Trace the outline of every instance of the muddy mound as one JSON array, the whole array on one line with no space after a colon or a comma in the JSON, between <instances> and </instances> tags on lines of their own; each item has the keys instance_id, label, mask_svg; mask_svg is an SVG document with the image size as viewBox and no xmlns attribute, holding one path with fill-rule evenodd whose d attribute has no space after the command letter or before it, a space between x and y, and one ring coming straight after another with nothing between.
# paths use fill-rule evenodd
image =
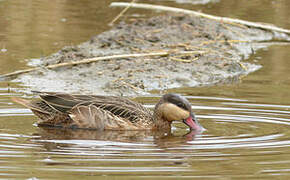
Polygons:
<instances>
[{"instance_id":1,"label":"muddy mound","mask_svg":"<svg viewBox=\"0 0 290 180\"><path fill-rule=\"evenodd\" d=\"M32 88L33 90L62 91L80 93L109 94L123 94L128 95L149 93L148 91L156 89L162 90L164 89L188 86L199 86L231 81L258 69L260 66L240 61L248 58L259 46L252 42L274 39L276 35L273 33L240 25L231 25L207 19L181 15L170 15L156 17L149 19L131 19L128 24L123 22L110 30L94 37L88 41L79 45L66 47L53 55L43 58L38 63L33 61L29 64L42 67L47 65L73 61L89 58L120 54L129 54L159 52L168 52L167 56L148 56L132 58L124 58L100 61L93 63L82 65L58 68L51 70L44 68L40 71L22 75L14 80Z\"/></svg>"}]
</instances>

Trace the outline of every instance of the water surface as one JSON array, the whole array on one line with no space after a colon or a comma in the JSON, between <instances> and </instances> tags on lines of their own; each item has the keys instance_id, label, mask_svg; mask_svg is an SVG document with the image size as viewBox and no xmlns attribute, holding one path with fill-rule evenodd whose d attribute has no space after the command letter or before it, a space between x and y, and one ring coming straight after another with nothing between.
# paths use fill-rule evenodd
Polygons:
<instances>
[{"instance_id":1,"label":"water surface","mask_svg":"<svg viewBox=\"0 0 290 180\"><path fill-rule=\"evenodd\" d=\"M182 94L189 99L201 123L207 130L201 134L187 134L188 130L183 124L175 123L171 134L144 132L127 132L109 131L105 132L85 131L67 131L48 129L43 129L33 126L36 120L31 111L11 102L10 97L22 95L14 92L22 86L6 82L0 82L0 179L26 179L30 178L41 179L99 179L103 178L134 179L192 179L271 179L275 178L287 180L290 176L290 134L289 130L290 120L290 93L290 63L289 46L285 46L275 46L259 51L247 61L264 65L260 70L229 84L208 87L172 89L168 91ZM118 13L119 9L105 9L110 1L74 1L56 0L47 2L41 1L15 1L0 1L1 24L0 33L0 48L8 50L0 52L0 72L9 72L23 68L26 63L23 59L34 58L49 54L66 45L76 44L88 39L93 35L109 28L106 24ZM211 3L204 6L188 4L176 4L171 1L160 1L160 3L195 9L201 8L206 12L223 16L235 17L249 20L275 23L285 28L290 27L287 20L289 4L286 0L273 1L263 0L257 0L246 3L238 1L221 0L216 3ZM151 109L158 100L158 95L136 98ZM132 10L130 14L139 13L141 17L145 11Z\"/></svg>"}]
</instances>

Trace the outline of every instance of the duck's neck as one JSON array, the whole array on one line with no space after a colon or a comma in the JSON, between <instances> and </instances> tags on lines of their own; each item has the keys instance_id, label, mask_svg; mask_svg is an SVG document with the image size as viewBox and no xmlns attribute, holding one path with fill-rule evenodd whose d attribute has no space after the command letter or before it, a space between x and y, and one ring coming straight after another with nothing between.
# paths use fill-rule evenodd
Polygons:
<instances>
[{"instance_id":1,"label":"duck's neck","mask_svg":"<svg viewBox=\"0 0 290 180\"><path fill-rule=\"evenodd\" d=\"M155 128L161 130L167 130L171 129L171 122L160 120L156 120L155 123Z\"/></svg>"},{"instance_id":2,"label":"duck's neck","mask_svg":"<svg viewBox=\"0 0 290 180\"><path fill-rule=\"evenodd\" d=\"M154 125L156 129L164 130L168 130L171 129L171 122L164 119L163 115L162 114L162 110L158 108L160 107L156 106L154 110L154 116L153 114L154 120Z\"/></svg>"}]
</instances>

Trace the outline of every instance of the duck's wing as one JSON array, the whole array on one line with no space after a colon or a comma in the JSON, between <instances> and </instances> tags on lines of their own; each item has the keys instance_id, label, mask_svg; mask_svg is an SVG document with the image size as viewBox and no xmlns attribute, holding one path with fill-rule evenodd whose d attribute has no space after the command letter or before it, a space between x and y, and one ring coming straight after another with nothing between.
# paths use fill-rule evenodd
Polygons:
<instances>
[{"instance_id":1,"label":"duck's wing","mask_svg":"<svg viewBox=\"0 0 290 180\"><path fill-rule=\"evenodd\" d=\"M146 119L148 120L152 119L152 112L141 104L133 101L129 99L123 97L111 96L85 95L74 95L62 93L42 92L39 95L42 100L57 111L65 113L70 112L73 108L78 107L82 107L91 106L89 107L95 106L100 109L109 112L118 117L127 119L134 123L135 122Z\"/></svg>"},{"instance_id":2,"label":"duck's wing","mask_svg":"<svg viewBox=\"0 0 290 180\"><path fill-rule=\"evenodd\" d=\"M73 122L71 127L81 128L84 129L111 130L133 130L146 129L149 127L147 126L143 126L137 123L133 123L129 120L127 118L123 118L101 108L100 108L93 104L89 104L91 105L78 105L73 108L72 109L69 114L70 118L74 121Z\"/></svg>"},{"instance_id":3,"label":"duck's wing","mask_svg":"<svg viewBox=\"0 0 290 180\"><path fill-rule=\"evenodd\" d=\"M102 97L95 96L93 101L92 101L94 105L104 110L108 111L117 116L122 118L126 118L127 119L133 123L135 123L139 121L151 120L153 116L151 110L150 110L146 108L141 104L133 101L129 99L122 97L118 97L112 96L108 97L105 99Z\"/></svg>"},{"instance_id":4,"label":"duck's wing","mask_svg":"<svg viewBox=\"0 0 290 180\"><path fill-rule=\"evenodd\" d=\"M88 97L87 95L86 98L79 98L73 95L64 93L45 92L38 92L39 94L39 96L43 102L44 102L52 108L59 112L66 113L78 104L83 103L90 99L89 95Z\"/></svg>"}]
</instances>

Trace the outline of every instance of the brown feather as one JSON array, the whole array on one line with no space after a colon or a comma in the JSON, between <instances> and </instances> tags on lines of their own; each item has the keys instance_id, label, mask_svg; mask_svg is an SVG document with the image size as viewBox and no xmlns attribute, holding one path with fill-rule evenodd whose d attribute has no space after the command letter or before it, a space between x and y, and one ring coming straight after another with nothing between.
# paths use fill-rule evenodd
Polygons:
<instances>
[{"instance_id":1,"label":"brown feather","mask_svg":"<svg viewBox=\"0 0 290 180\"><path fill-rule=\"evenodd\" d=\"M61 112L66 112L70 110L74 107L80 105L89 106L87 105L93 104L98 107L104 110L109 111L115 115L124 118L128 119L133 122L137 121L140 116L147 118L152 119L152 112L139 103L137 103L131 100L114 96L96 96L78 95L58 94L46 93L40 95L41 99L54 108Z\"/></svg>"},{"instance_id":2,"label":"brown feather","mask_svg":"<svg viewBox=\"0 0 290 180\"><path fill-rule=\"evenodd\" d=\"M65 122L66 124L68 121L68 115L65 114L58 111L54 109L45 102L43 101L29 101L21 98L15 97L10 98L15 102L21 104L30 109L31 109L33 113L37 116L38 116L40 121L37 123L44 125L54 126L58 125L59 126L60 124Z\"/></svg>"},{"instance_id":3,"label":"brown feather","mask_svg":"<svg viewBox=\"0 0 290 180\"><path fill-rule=\"evenodd\" d=\"M105 120L105 116L103 111L95 106L89 105L91 106L85 106L81 105L75 107L70 111L69 115L77 126L80 128L84 128L93 129L103 130L105 125L104 124Z\"/></svg>"},{"instance_id":4,"label":"brown feather","mask_svg":"<svg viewBox=\"0 0 290 180\"><path fill-rule=\"evenodd\" d=\"M43 112L42 111L42 110L39 106L35 106L32 102L31 104L31 101L24 99L16 97L12 97L11 100L28 108L34 110ZM43 113L48 113L44 111Z\"/></svg>"},{"instance_id":5,"label":"brown feather","mask_svg":"<svg viewBox=\"0 0 290 180\"><path fill-rule=\"evenodd\" d=\"M40 97L40 100L29 101L21 98L12 98L13 101L23 105L31 109L34 114L39 117L40 121L38 123L39 126L47 126L69 128L74 128L95 129L102 130L106 129L123 130L133 130L156 129L170 129L172 120L182 120L191 113L191 107L186 100L177 95L171 94L164 95L160 100L155 107L154 113L150 110L146 108L141 104L126 98L113 96L81 95L73 95L61 93L43 92L38 92ZM177 106L182 102L186 106Z\"/></svg>"}]
</instances>

